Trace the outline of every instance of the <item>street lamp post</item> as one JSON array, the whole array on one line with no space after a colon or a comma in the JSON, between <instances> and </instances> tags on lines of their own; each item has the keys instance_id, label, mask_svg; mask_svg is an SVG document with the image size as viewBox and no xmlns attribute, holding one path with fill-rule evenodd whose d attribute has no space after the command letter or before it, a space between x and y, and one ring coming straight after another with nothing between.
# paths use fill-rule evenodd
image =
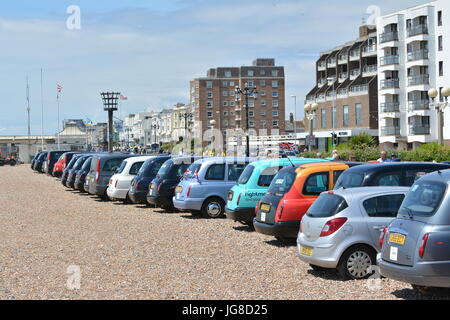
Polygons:
<instances>
[{"instance_id":1,"label":"street lamp post","mask_svg":"<svg viewBox=\"0 0 450 320\"><path fill-rule=\"evenodd\" d=\"M213 140L214 134L214 127L216 124L216 119L215 121L214 119L210 121L212 135L211 140L211 145ZM214 149L216 148L213 148L214 151L212 155L215 156L215 152L216 153Z\"/></svg>"},{"instance_id":2,"label":"street lamp post","mask_svg":"<svg viewBox=\"0 0 450 320\"><path fill-rule=\"evenodd\" d=\"M433 88L428 91L428 94L431 99L431 103L430 105L436 109L437 113L438 140L438 143L442 145L443 143L443 130L444 122L443 117L444 111L446 107L450 106L448 99L450 95L450 88L446 87L445 87L441 89L441 94L444 98L444 102L436 102L436 98L438 97L438 90L434 88Z\"/></svg>"},{"instance_id":3,"label":"street lamp post","mask_svg":"<svg viewBox=\"0 0 450 320\"><path fill-rule=\"evenodd\" d=\"M157 133L156 131L160 129L160 127L158 123L156 123L152 125L154 136L155 140L154 138L154 145L158 144L157 143ZM153 150L153 147L152 148Z\"/></svg>"},{"instance_id":4,"label":"street lamp post","mask_svg":"<svg viewBox=\"0 0 450 320\"><path fill-rule=\"evenodd\" d=\"M334 140L335 134L335 120L336 122L335 113L336 103L337 97L335 89L335 85L336 79L333 77L329 77L327 78L328 84L330 87L331 85L330 83L332 82L333 97L332 116L332 143L333 149L335 148L335 144Z\"/></svg>"},{"instance_id":5,"label":"street lamp post","mask_svg":"<svg viewBox=\"0 0 450 320\"><path fill-rule=\"evenodd\" d=\"M246 157L250 157L250 149L249 128L249 109L248 102L249 96L252 96L255 100L257 97L258 92L256 87L250 88L246 86L243 90L237 86L236 85L235 92L236 101L240 101L240 98L241 94L245 96L245 100L246 104L245 103L246 121L246 131L247 129L246 136Z\"/></svg>"},{"instance_id":6,"label":"street lamp post","mask_svg":"<svg viewBox=\"0 0 450 320\"><path fill-rule=\"evenodd\" d=\"M313 130L314 120L316 116L316 112L318 108L319 107L317 103L312 103L314 104L307 104L304 106L305 114L306 112L306 117L310 122L309 134L310 138L308 139L313 139ZM314 150L313 149L312 140L310 141L308 141L309 149L310 152Z\"/></svg>"},{"instance_id":7,"label":"street lamp post","mask_svg":"<svg viewBox=\"0 0 450 320\"><path fill-rule=\"evenodd\" d=\"M290 96L294 99L294 120L293 118L294 122L294 130L295 140L297 137L297 129L296 125L297 113L297 96L295 95Z\"/></svg>"},{"instance_id":8,"label":"street lamp post","mask_svg":"<svg viewBox=\"0 0 450 320\"><path fill-rule=\"evenodd\" d=\"M113 151L113 112L118 110L118 102L120 95L120 93L116 92L106 92L101 94L104 106L104 111L108 111L108 151L111 152Z\"/></svg>"},{"instance_id":9,"label":"street lamp post","mask_svg":"<svg viewBox=\"0 0 450 320\"><path fill-rule=\"evenodd\" d=\"M179 116L180 121L183 120L184 120L185 128L185 135L184 140L185 138L187 142L190 146L190 140L188 137L188 122L193 120L193 114L188 112L182 112L184 113L180 113ZM184 149L182 149L183 154L184 153ZM192 149L191 152L192 154Z\"/></svg>"}]
</instances>

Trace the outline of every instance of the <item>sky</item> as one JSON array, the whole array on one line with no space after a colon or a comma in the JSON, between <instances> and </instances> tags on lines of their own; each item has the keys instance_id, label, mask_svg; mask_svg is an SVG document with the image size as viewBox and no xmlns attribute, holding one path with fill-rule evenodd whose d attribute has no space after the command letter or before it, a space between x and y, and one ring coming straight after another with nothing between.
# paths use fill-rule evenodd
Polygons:
<instances>
[{"instance_id":1,"label":"sky","mask_svg":"<svg viewBox=\"0 0 450 320\"><path fill-rule=\"evenodd\" d=\"M58 83L64 88L60 98L60 119L80 119L89 118L95 122L107 122L107 114L103 110L100 92L111 90L122 92L129 100L121 102L117 116L122 118L127 114L170 107L178 102L189 103L189 80L205 75L208 68L250 65L255 58L275 58L277 65L285 66L286 82L286 115L294 111L294 102L290 95L297 95L297 118L302 119L304 97L315 84L315 62L321 52L357 38L359 25L371 15L367 13L368 6L377 5L384 14L427 2L423 0L257 0L98 0L94 1L82 0L3 0L0 4L0 135L27 135L27 120L26 79L28 75L30 85L31 135L41 135L43 114L44 134L56 134L58 126L56 88ZM79 28L69 7L76 5L80 11ZM41 68L43 76L43 99L41 102Z\"/></svg>"}]
</instances>

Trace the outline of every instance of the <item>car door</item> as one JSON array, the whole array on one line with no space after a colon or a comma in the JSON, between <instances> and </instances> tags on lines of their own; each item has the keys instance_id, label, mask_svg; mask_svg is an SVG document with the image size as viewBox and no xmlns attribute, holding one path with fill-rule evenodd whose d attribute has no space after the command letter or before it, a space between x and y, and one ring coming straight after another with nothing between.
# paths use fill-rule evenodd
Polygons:
<instances>
[{"instance_id":1,"label":"car door","mask_svg":"<svg viewBox=\"0 0 450 320\"><path fill-rule=\"evenodd\" d=\"M370 235L370 239L374 248L380 248L378 243L380 235L384 228L388 226L396 217L405 195L404 193L394 193L387 195L378 195L367 197L361 204L361 210L368 229L368 235Z\"/></svg>"},{"instance_id":2,"label":"car door","mask_svg":"<svg viewBox=\"0 0 450 320\"><path fill-rule=\"evenodd\" d=\"M226 199L228 192L234 185L236 185L237 181L242 173L245 169L247 165L248 164L238 163L228 163L226 167L226 185L225 190L224 199Z\"/></svg>"},{"instance_id":3,"label":"car door","mask_svg":"<svg viewBox=\"0 0 450 320\"><path fill-rule=\"evenodd\" d=\"M201 192L205 197L214 196L221 196L225 202L226 200L226 196L228 191L225 191L225 195L223 190L227 190L227 185L225 179L226 163L214 163L206 168L204 179L204 183L202 180Z\"/></svg>"},{"instance_id":4,"label":"car door","mask_svg":"<svg viewBox=\"0 0 450 320\"><path fill-rule=\"evenodd\" d=\"M396 170L390 170L388 171L384 170L381 172L377 172L372 178L372 180L369 185L374 186L401 186L402 184L402 171L403 170L400 169Z\"/></svg>"}]
</instances>

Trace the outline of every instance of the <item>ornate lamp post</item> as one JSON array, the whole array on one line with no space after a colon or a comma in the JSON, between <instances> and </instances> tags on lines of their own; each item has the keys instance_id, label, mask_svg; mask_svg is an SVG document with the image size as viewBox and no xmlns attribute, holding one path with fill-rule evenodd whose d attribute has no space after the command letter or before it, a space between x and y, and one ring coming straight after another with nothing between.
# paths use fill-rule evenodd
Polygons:
<instances>
[{"instance_id":1,"label":"ornate lamp post","mask_svg":"<svg viewBox=\"0 0 450 320\"><path fill-rule=\"evenodd\" d=\"M236 101L240 101L241 94L245 96L245 101L246 123L246 157L250 157L250 149L249 128L249 109L248 102L249 96L254 97L252 98L257 99L257 96L258 92L256 87L250 88L246 87L242 89L237 86L236 85L235 91L235 95Z\"/></svg>"},{"instance_id":2,"label":"ornate lamp post","mask_svg":"<svg viewBox=\"0 0 450 320\"><path fill-rule=\"evenodd\" d=\"M184 113L180 113L179 116L180 121L183 120L184 120L185 128L185 135L184 140L185 138L190 145L190 140L188 137L188 127L189 121L192 121L193 119L193 114L188 112L182 112ZM182 148L182 152L184 153L184 151ZM191 152L192 154L192 149Z\"/></svg>"},{"instance_id":3,"label":"ornate lamp post","mask_svg":"<svg viewBox=\"0 0 450 320\"><path fill-rule=\"evenodd\" d=\"M319 106L316 102L312 104L307 104L304 106L304 110L306 114L306 118L310 121L309 136L307 140L308 140L309 151L313 151L313 138L314 140L313 130L314 120L316 116L316 112Z\"/></svg>"},{"instance_id":4,"label":"ornate lamp post","mask_svg":"<svg viewBox=\"0 0 450 320\"><path fill-rule=\"evenodd\" d=\"M444 102L436 102L436 98L438 97L438 90L434 88L430 89L428 92L428 94L431 99L431 101L430 106L435 108L437 112L438 139L438 143L442 145L443 143L443 131L444 123L443 119L444 109L449 106L450 106L448 99L450 95L450 88L446 87L445 87L441 89L441 94L444 98Z\"/></svg>"},{"instance_id":5,"label":"ornate lamp post","mask_svg":"<svg viewBox=\"0 0 450 320\"><path fill-rule=\"evenodd\" d=\"M157 123L156 123L151 126L153 130L155 140L154 138L154 142L155 141L154 145L158 144L157 143L157 130L161 129L160 128L159 124Z\"/></svg>"},{"instance_id":6,"label":"ornate lamp post","mask_svg":"<svg viewBox=\"0 0 450 320\"><path fill-rule=\"evenodd\" d=\"M118 110L118 102L120 97L120 93L116 92L106 92L101 94L104 106L104 111L108 111L108 151L111 152L113 151L113 112Z\"/></svg>"}]
</instances>

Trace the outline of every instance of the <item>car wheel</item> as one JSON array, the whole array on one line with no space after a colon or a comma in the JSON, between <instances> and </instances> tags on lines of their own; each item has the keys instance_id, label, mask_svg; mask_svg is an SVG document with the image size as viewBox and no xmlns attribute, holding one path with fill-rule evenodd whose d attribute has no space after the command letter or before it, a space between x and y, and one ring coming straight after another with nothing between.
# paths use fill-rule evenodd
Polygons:
<instances>
[{"instance_id":1,"label":"car wheel","mask_svg":"<svg viewBox=\"0 0 450 320\"><path fill-rule=\"evenodd\" d=\"M208 199L203 205L202 210L202 215L207 218L220 218L224 216L224 209L225 205L223 200L219 198L216 197Z\"/></svg>"},{"instance_id":2,"label":"car wheel","mask_svg":"<svg viewBox=\"0 0 450 320\"><path fill-rule=\"evenodd\" d=\"M132 203L130 197L129 199L129 195L128 192L124 201L125 204L131 204Z\"/></svg>"},{"instance_id":3,"label":"car wheel","mask_svg":"<svg viewBox=\"0 0 450 320\"><path fill-rule=\"evenodd\" d=\"M417 291L422 295L426 296L432 294L435 288L423 286L417 285L412 285L412 288L416 291Z\"/></svg>"},{"instance_id":4,"label":"car wheel","mask_svg":"<svg viewBox=\"0 0 450 320\"><path fill-rule=\"evenodd\" d=\"M372 248L362 245L358 245L350 248L344 253L338 265L338 270L342 278L355 280L366 279L371 275L370 268L372 265L376 265L376 254Z\"/></svg>"}]
</instances>

